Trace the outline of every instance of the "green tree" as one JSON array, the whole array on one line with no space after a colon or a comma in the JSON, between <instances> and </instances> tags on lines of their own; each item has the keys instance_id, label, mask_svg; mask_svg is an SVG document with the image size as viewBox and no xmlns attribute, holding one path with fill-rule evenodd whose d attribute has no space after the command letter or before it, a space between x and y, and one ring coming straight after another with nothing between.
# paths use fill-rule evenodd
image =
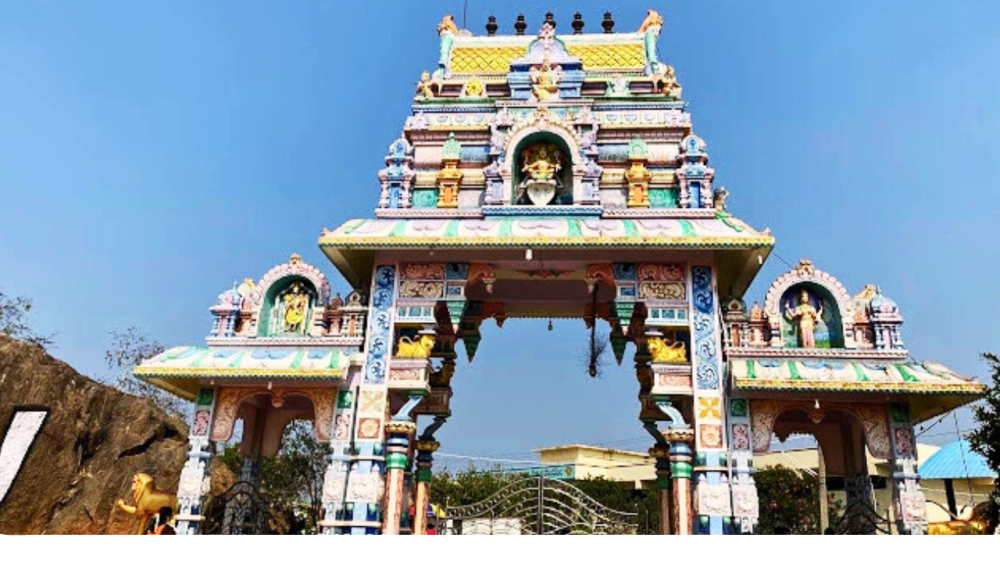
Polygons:
<instances>
[{"instance_id":1,"label":"green tree","mask_svg":"<svg viewBox=\"0 0 1000 563\"><path fill-rule=\"evenodd\" d=\"M621 512L636 513L637 530L640 535L659 535L659 509L658 492L654 489L634 489L631 482L612 481L602 477L593 477L574 481L574 485L585 494L606 507Z\"/></svg>"},{"instance_id":2,"label":"green tree","mask_svg":"<svg viewBox=\"0 0 1000 563\"><path fill-rule=\"evenodd\" d=\"M1000 357L987 352L983 356L992 371L991 377L992 381L987 388L986 394L981 403L974 408L975 417L979 425L968 437L972 448L986 458L988 465L1000 476ZM1000 477L994 481L994 490L992 496L994 503L994 512L1000 502Z\"/></svg>"},{"instance_id":3,"label":"green tree","mask_svg":"<svg viewBox=\"0 0 1000 563\"><path fill-rule=\"evenodd\" d=\"M761 510L758 525L758 533L763 535L782 534L819 534L819 485L817 476L806 474L780 465L775 467L757 470L754 475Z\"/></svg>"},{"instance_id":4,"label":"green tree","mask_svg":"<svg viewBox=\"0 0 1000 563\"><path fill-rule=\"evenodd\" d=\"M300 527L306 533L317 533L322 511L322 489L330 448L316 439L312 423L305 420L295 420L285 428L280 449L277 455L262 459L260 463L260 491L269 503L272 530L284 534ZM243 460L236 445L227 445L218 460L237 476L241 474Z\"/></svg>"},{"instance_id":5,"label":"green tree","mask_svg":"<svg viewBox=\"0 0 1000 563\"><path fill-rule=\"evenodd\" d=\"M449 471L435 472L432 478L430 490L430 503L441 506L453 507L469 505L487 499L511 481L511 477L501 472L498 465L494 470L480 471L471 466L465 471L459 472L453 475Z\"/></svg>"}]
</instances>

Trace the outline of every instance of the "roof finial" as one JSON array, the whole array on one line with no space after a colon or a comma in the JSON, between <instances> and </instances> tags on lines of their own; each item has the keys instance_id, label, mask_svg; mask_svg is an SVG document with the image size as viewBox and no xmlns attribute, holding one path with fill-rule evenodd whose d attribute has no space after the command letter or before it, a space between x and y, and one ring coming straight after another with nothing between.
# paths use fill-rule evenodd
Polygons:
<instances>
[{"instance_id":1,"label":"roof finial","mask_svg":"<svg viewBox=\"0 0 1000 563\"><path fill-rule=\"evenodd\" d=\"M604 33L612 34L615 23L611 12L606 12L604 15L604 19L602 23L602 26L604 30Z\"/></svg>"},{"instance_id":2,"label":"roof finial","mask_svg":"<svg viewBox=\"0 0 1000 563\"><path fill-rule=\"evenodd\" d=\"M498 31L498 26L495 15L488 16L488 21L486 25L486 29L488 36L495 36L497 29Z\"/></svg>"},{"instance_id":3,"label":"roof finial","mask_svg":"<svg viewBox=\"0 0 1000 563\"><path fill-rule=\"evenodd\" d=\"M527 27L527 24L525 20L525 15L521 14L517 16L517 19L514 25L515 30L517 35L523 35Z\"/></svg>"},{"instance_id":4,"label":"roof finial","mask_svg":"<svg viewBox=\"0 0 1000 563\"><path fill-rule=\"evenodd\" d=\"M553 28L557 27L557 23L554 19L554 14L551 12L547 12L545 15L545 19L543 23L549 23Z\"/></svg>"},{"instance_id":5,"label":"roof finial","mask_svg":"<svg viewBox=\"0 0 1000 563\"><path fill-rule=\"evenodd\" d=\"M583 29L585 24L582 18L582 14L578 12L574 16L573 20L571 24L574 34L582 34Z\"/></svg>"}]
</instances>

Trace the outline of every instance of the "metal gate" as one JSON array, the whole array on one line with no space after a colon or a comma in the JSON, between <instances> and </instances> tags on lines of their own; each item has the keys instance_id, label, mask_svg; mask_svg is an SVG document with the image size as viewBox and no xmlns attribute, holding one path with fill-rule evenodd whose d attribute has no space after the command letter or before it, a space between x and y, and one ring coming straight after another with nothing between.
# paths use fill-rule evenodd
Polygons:
<instances>
[{"instance_id":1,"label":"metal gate","mask_svg":"<svg viewBox=\"0 0 1000 563\"><path fill-rule=\"evenodd\" d=\"M221 494L212 499L206 509L206 525L204 533L208 535L265 535L271 533L269 525L269 503L252 483L245 481L240 481Z\"/></svg>"},{"instance_id":2,"label":"metal gate","mask_svg":"<svg viewBox=\"0 0 1000 563\"><path fill-rule=\"evenodd\" d=\"M885 517L877 513L870 503L863 500L854 502L845 509L841 517L831 526L837 535L864 535L891 534L891 522Z\"/></svg>"},{"instance_id":3,"label":"metal gate","mask_svg":"<svg viewBox=\"0 0 1000 563\"><path fill-rule=\"evenodd\" d=\"M439 519L438 533L449 535L561 535L566 534L621 535L635 534L637 530L637 513L623 512L611 509L599 503L571 484L539 476L521 478L509 484L485 500L467 506L445 509L445 516Z\"/></svg>"}]
</instances>

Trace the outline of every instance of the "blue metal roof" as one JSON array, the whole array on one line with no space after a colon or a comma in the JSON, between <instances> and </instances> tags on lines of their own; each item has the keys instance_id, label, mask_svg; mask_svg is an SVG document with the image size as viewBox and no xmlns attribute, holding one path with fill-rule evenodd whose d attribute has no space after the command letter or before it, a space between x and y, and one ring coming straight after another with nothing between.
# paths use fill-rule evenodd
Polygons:
<instances>
[{"instance_id":1,"label":"blue metal roof","mask_svg":"<svg viewBox=\"0 0 1000 563\"><path fill-rule=\"evenodd\" d=\"M955 479L978 478L996 478L996 473L987 466L986 459L980 454L973 451L967 441L962 440L950 443L943 447L927 459L919 468L919 472L922 479Z\"/></svg>"}]
</instances>

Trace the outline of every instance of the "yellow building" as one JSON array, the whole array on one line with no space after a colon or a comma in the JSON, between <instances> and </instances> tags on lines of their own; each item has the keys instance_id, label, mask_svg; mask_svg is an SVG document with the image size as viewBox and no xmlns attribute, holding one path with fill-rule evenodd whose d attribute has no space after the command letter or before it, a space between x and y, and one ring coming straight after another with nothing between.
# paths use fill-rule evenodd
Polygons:
<instances>
[{"instance_id":1,"label":"yellow building","mask_svg":"<svg viewBox=\"0 0 1000 563\"><path fill-rule=\"evenodd\" d=\"M633 483L635 488L652 487L655 482L654 459L645 453L583 445L566 445L542 448L535 450L540 456L540 461L543 467L561 467L563 474L571 475L570 479L604 478L609 480Z\"/></svg>"}]
</instances>

